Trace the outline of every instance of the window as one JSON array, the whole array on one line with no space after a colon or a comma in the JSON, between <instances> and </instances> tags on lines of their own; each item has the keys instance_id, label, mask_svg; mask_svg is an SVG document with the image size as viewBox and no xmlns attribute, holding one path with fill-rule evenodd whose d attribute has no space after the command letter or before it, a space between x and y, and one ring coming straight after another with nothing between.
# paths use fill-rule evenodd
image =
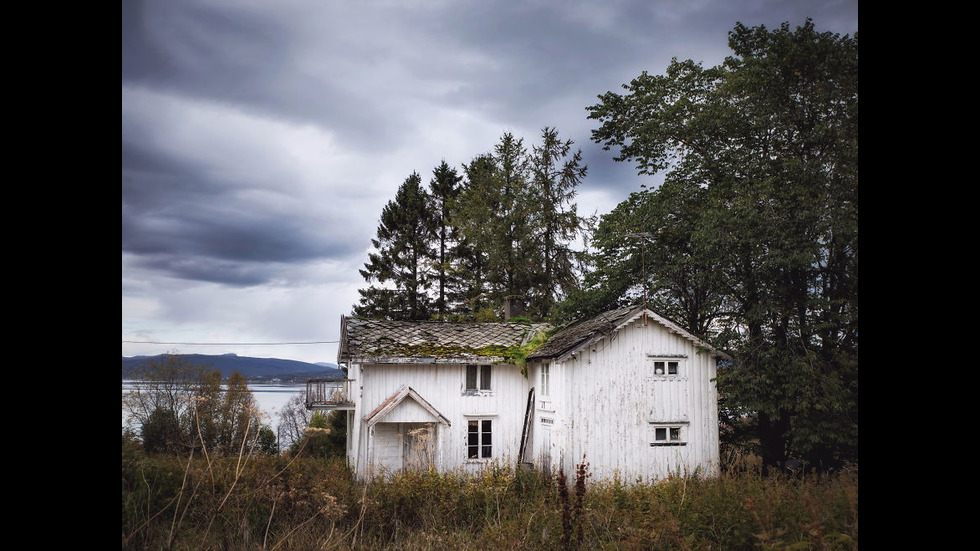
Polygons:
<instances>
[{"instance_id":1,"label":"window","mask_svg":"<svg viewBox=\"0 0 980 551\"><path fill-rule=\"evenodd\" d=\"M650 446L681 446L686 445L686 428L687 423L663 423L652 424L653 435Z\"/></svg>"},{"instance_id":2,"label":"window","mask_svg":"<svg viewBox=\"0 0 980 551\"><path fill-rule=\"evenodd\" d=\"M491 365L471 365L466 365L466 373L465 390L470 391L491 390Z\"/></svg>"},{"instance_id":3,"label":"window","mask_svg":"<svg viewBox=\"0 0 980 551\"><path fill-rule=\"evenodd\" d=\"M468 421L467 454L468 459L486 459L492 457L492 420L488 419L472 419Z\"/></svg>"},{"instance_id":4,"label":"window","mask_svg":"<svg viewBox=\"0 0 980 551\"><path fill-rule=\"evenodd\" d=\"M540 366L540 387L542 396L549 396L550 394L549 390L550 374L550 364L545 363Z\"/></svg>"},{"instance_id":5,"label":"window","mask_svg":"<svg viewBox=\"0 0 980 551\"><path fill-rule=\"evenodd\" d=\"M654 361L654 374L659 375L678 375L679 362L674 360L668 361L656 360L658 361Z\"/></svg>"}]
</instances>

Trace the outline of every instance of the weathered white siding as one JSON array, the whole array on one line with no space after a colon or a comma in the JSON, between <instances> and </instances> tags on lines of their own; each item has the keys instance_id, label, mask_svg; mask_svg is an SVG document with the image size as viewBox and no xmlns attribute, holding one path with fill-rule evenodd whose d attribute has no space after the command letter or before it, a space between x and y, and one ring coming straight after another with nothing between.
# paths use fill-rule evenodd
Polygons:
<instances>
[{"instance_id":1,"label":"weathered white siding","mask_svg":"<svg viewBox=\"0 0 980 551\"><path fill-rule=\"evenodd\" d=\"M493 423L491 460L511 465L517 462L529 388L536 388L526 459L543 467L573 475L576 464L587 462L594 480L618 478L625 482L654 480L676 473L717 474L719 462L717 394L714 383L716 360L713 355L698 348L690 338L679 335L651 318L645 326L641 317L560 362L549 362L547 392L542 385L542 364L530 364L526 378L514 364L493 364L491 390L466 391L466 364L427 363L349 364L356 405L349 428L349 459L359 477L420 465L420 456L442 471L476 472L489 461L468 459L468 421L488 419ZM367 423L364 418L405 386L410 387L451 424L445 425L411 398L405 398L397 407ZM681 441L655 442L654 431L658 425L680 428ZM430 446L420 450L420 442L410 438L411 430L432 427ZM655 375L654 361L677 361L678 374Z\"/></svg>"},{"instance_id":2,"label":"weathered white siding","mask_svg":"<svg viewBox=\"0 0 980 551\"><path fill-rule=\"evenodd\" d=\"M671 473L693 472L696 468L707 474L716 474L718 466L717 396L714 385L715 358L696 349L692 342L649 320L645 327L641 318L582 351L573 358L550 366L550 401L538 400L535 429L540 430L543 422L553 418L550 455L555 469L559 466L570 476L577 464L587 462L595 479L609 479L615 476L626 482L661 478ZM682 427L683 445L652 445L655 423L666 423ZM679 361L679 373L675 375L654 375L655 360ZM535 438L535 456L550 452L541 448L542 440Z\"/></svg>"},{"instance_id":3,"label":"weathered white siding","mask_svg":"<svg viewBox=\"0 0 980 551\"><path fill-rule=\"evenodd\" d=\"M403 468L403 456L401 435L397 423L378 423L373 429L374 436L373 449L373 463L378 472L397 472Z\"/></svg>"},{"instance_id":4,"label":"weathered white siding","mask_svg":"<svg viewBox=\"0 0 980 551\"><path fill-rule=\"evenodd\" d=\"M364 418L404 386L409 386L450 422L450 427L434 423L436 443L432 452L435 466L441 470L475 472L490 461L516 462L522 430L529 382L515 365L507 364L492 364L491 390L466 391L466 364L423 364L397 363L393 364L351 364L350 377L358 376L355 387L361 389L356 401L354 425L350 430L356 444L352 447L349 458L359 475L379 474L378 469L368 469L372 463L393 470L403 468L404 462L393 460L399 432L387 425L433 421L431 415L408 397L374 426L372 435ZM468 420L489 419L492 423L492 457L488 460L470 460L467 456Z\"/></svg>"}]
</instances>

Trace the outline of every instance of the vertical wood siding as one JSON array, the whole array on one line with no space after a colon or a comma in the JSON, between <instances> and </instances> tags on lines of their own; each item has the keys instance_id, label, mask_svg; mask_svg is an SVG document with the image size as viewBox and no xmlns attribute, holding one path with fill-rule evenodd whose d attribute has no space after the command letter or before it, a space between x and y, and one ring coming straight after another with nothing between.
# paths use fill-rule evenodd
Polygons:
<instances>
[{"instance_id":1,"label":"vertical wood siding","mask_svg":"<svg viewBox=\"0 0 980 551\"><path fill-rule=\"evenodd\" d=\"M718 473L719 455L715 357L697 349L693 343L651 320L645 327L641 318L584 350L574 358L550 366L550 395L536 395L527 457L541 465L542 458L550 458L552 469L562 468L570 476L578 463L587 462L595 480L617 478L625 482L660 479L673 473L701 472L710 475ZM359 475L371 473L370 464L401 467L401 446L396 423L431 421L431 416L409 398L374 427L373 450L368 444L368 430L363 418L406 384L451 422L451 426L438 425L433 453L439 470L477 472L487 462L467 460L467 420L490 419L493 423L493 460L512 465L517 461L529 388L540 384L540 364L529 366L529 377L524 377L515 365L493 364L492 391L471 393L465 390L465 364L412 364L350 365L350 376L360 390L349 436L354 439L349 458ZM654 446L654 422L682 423L684 445ZM680 373L675 376L657 376L652 372L655 358L680 361Z\"/></svg>"},{"instance_id":2,"label":"vertical wood siding","mask_svg":"<svg viewBox=\"0 0 980 551\"><path fill-rule=\"evenodd\" d=\"M529 382L515 365L495 363L492 367L492 390L474 392L465 390L465 364L370 364L356 366L362 390L357 400L354 423L359 426L351 436L358 439L349 458L358 473L370 473L371 458L366 445L366 424L363 418L405 385L409 386L451 422L451 426L439 426L435 453L437 467L447 471L458 470L475 473L489 461L472 461L467 458L467 422L471 419L491 419L493 427L493 455L490 461L499 461L511 464L516 462L521 436ZM433 421L430 414L407 398L380 422L375 425L374 444L376 448L374 460L377 466L379 438L394 439L394 433L386 432L380 437L377 428L391 422L404 422Z\"/></svg>"},{"instance_id":3,"label":"vertical wood siding","mask_svg":"<svg viewBox=\"0 0 980 551\"><path fill-rule=\"evenodd\" d=\"M673 473L692 472L697 469L706 474L717 474L718 465L717 396L714 385L715 359L705 352L699 352L692 343L651 320L645 328L641 319L585 349L573 359L550 367L551 411L541 408L542 402L537 403L535 428L540 430L542 420L554 419L551 429L553 468L560 467L570 475L578 463L587 462L594 479L610 479L615 476L626 482L658 479ZM650 422L683 422L685 446L651 446L654 425ZM680 362L680 373L675 376L656 376L651 355ZM536 437L533 441L536 458L548 451L541 449L542 441ZM534 373L540 374L540 366L535 366Z\"/></svg>"}]
</instances>

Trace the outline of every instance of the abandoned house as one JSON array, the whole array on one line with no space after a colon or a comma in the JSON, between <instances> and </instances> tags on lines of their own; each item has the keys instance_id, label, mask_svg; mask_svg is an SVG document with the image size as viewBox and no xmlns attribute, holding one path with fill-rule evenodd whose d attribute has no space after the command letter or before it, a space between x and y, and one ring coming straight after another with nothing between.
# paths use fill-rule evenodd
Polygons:
<instances>
[{"instance_id":1,"label":"abandoned house","mask_svg":"<svg viewBox=\"0 0 980 551\"><path fill-rule=\"evenodd\" d=\"M421 321L387 321L342 317L338 363L348 371L344 381L310 381L307 407L346 411L348 426L347 457L357 476L363 478L415 468L474 472L491 462L532 464L539 469L572 473L578 463L587 462L594 479L653 480L683 472L717 473L719 461L718 408L715 384L716 362L726 356L672 322L646 308L633 306L610 311L560 330L545 339L548 325L522 323L460 323Z\"/></svg>"}]
</instances>

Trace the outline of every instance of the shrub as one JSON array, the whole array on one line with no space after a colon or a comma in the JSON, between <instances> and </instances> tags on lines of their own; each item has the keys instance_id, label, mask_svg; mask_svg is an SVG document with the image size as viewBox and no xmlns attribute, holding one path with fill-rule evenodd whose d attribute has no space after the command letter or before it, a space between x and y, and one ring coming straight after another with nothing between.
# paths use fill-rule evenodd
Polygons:
<instances>
[{"instance_id":1,"label":"shrub","mask_svg":"<svg viewBox=\"0 0 980 551\"><path fill-rule=\"evenodd\" d=\"M148 453L173 453L179 451L184 435L175 412L169 408L158 407L152 411L148 418L141 427L141 433L144 450Z\"/></svg>"}]
</instances>

